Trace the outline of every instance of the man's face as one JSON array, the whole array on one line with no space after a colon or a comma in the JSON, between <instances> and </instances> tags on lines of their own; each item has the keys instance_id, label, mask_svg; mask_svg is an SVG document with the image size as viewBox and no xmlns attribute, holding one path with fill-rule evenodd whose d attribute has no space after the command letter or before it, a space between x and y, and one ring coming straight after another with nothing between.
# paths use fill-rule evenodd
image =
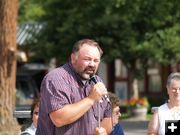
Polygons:
<instances>
[{"instance_id":1,"label":"man's face","mask_svg":"<svg viewBox=\"0 0 180 135\"><path fill-rule=\"evenodd\" d=\"M177 99L180 103L180 80L172 80L170 85L171 86L167 87L169 96L170 98L170 100L174 100L177 101Z\"/></svg>"},{"instance_id":2,"label":"man's face","mask_svg":"<svg viewBox=\"0 0 180 135\"><path fill-rule=\"evenodd\" d=\"M84 44L76 54L71 54L71 60L72 64L76 71L80 76L82 79L86 80L90 79L90 77L96 73L100 62L100 53L97 47L88 45L89 44Z\"/></svg>"}]
</instances>

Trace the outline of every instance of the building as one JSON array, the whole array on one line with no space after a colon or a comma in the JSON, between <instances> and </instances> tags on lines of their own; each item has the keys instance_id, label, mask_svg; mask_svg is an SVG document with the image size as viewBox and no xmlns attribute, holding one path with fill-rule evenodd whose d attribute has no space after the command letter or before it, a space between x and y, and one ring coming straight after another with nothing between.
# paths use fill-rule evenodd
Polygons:
<instances>
[{"instance_id":1,"label":"building","mask_svg":"<svg viewBox=\"0 0 180 135\"><path fill-rule=\"evenodd\" d=\"M161 65L157 63L153 63L152 66L148 68L144 75L143 79L139 80L138 83L139 96L146 96L152 104L156 105L160 105L161 104L167 100L166 83L168 75L172 72L179 71L180 71L180 63L177 63L173 65L165 66ZM124 65L120 59L116 59L115 61L110 64L101 63L98 73L103 79L109 91L115 92L123 102L129 99L132 95L132 89L130 88L129 77L131 75L127 74L129 73Z\"/></svg>"}]
</instances>

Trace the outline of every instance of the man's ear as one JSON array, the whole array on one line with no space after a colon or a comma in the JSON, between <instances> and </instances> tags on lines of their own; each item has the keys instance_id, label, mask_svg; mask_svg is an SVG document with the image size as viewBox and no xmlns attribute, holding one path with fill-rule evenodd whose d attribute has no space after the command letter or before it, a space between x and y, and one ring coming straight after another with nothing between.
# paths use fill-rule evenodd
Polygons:
<instances>
[{"instance_id":1,"label":"man's ear","mask_svg":"<svg viewBox=\"0 0 180 135\"><path fill-rule=\"evenodd\" d=\"M73 53L71 53L71 62L72 64L75 63L75 54Z\"/></svg>"}]
</instances>

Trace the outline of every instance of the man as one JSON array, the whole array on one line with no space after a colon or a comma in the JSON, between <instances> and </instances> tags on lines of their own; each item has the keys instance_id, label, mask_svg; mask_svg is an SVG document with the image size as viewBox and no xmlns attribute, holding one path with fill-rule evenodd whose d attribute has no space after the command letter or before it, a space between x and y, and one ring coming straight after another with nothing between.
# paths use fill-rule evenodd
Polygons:
<instances>
[{"instance_id":1,"label":"man","mask_svg":"<svg viewBox=\"0 0 180 135\"><path fill-rule=\"evenodd\" d=\"M98 68L102 54L103 53L97 42L93 40L88 39L84 39L79 41L74 45L70 58L70 62L66 64L61 67L55 69L46 75L43 80L41 86L41 96L40 111L38 125L36 135L88 135L99 134L106 135L106 133L110 133L112 129L111 122L111 108L109 104L103 96L107 94L106 88L101 79L95 74ZM98 111L98 104L100 107L100 113L101 127L98 127L99 114ZM96 83L90 78L94 76ZM98 102L101 100L102 102Z\"/></svg>"}]
</instances>

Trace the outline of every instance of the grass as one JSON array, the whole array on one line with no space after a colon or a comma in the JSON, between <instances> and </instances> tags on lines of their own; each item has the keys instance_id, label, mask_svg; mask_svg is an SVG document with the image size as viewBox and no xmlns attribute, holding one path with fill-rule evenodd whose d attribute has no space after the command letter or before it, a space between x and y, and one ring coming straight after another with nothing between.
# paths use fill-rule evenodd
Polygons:
<instances>
[{"instance_id":1,"label":"grass","mask_svg":"<svg viewBox=\"0 0 180 135\"><path fill-rule=\"evenodd\" d=\"M147 114L147 120L150 120L152 117L153 116L152 113L151 114Z\"/></svg>"},{"instance_id":2,"label":"grass","mask_svg":"<svg viewBox=\"0 0 180 135\"><path fill-rule=\"evenodd\" d=\"M127 113L121 113L121 115L120 120L124 120L130 118L131 116ZM147 117L147 120L150 120L152 118L152 114L150 113L148 113L146 117Z\"/></svg>"},{"instance_id":3,"label":"grass","mask_svg":"<svg viewBox=\"0 0 180 135\"><path fill-rule=\"evenodd\" d=\"M120 119L122 120L126 119L130 117L128 113L121 113L121 115Z\"/></svg>"}]
</instances>

